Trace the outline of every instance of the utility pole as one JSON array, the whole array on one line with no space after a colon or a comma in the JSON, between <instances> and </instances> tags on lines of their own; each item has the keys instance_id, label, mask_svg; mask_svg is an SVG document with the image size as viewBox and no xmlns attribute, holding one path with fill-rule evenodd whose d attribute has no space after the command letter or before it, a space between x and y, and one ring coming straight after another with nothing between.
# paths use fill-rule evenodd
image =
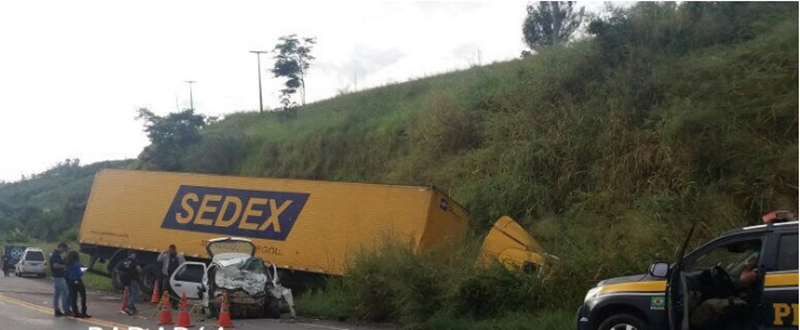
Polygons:
<instances>
[{"instance_id":1,"label":"utility pole","mask_svg":"<svg viewBox=\"0 0 800 330\"><path fill-rule=\"evenodd\" d=\"M192 84L195 83L196 83L196 81L184 81L189 84L190 94L190 109L193 110L194 110L193 103Z\"/></svg>"},{"instance_id":2,"label":"utility pole","mask_svg":"<svg viewBox=\"0 0 800 330\"><path fill-rule=\"evenodd\" d=\"M262 85L261 72L260 59L260 55L264 53L268 53L268 51L250 51L250 53L253 53L257 55L257 59L258 79L259 97L260 109L260 113L263 113L263 106Z\"/></svg>"}]
</instances>

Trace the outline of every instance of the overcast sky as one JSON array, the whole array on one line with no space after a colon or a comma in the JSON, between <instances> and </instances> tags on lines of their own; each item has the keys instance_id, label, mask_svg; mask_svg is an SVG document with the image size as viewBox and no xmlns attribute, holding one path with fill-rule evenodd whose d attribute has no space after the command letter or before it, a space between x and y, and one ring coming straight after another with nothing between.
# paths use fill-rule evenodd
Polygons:
<instances>
[{"instance_id":1,"label":"overcast sky","mask_svg":"<svg viewBox=\"0 0 800 330\"><path fill-rule=\"evenodd\" d=\"M141 124L134 119L136 108L147 107L159 115L189 107L189 91L185 80L194 80L194 107L200 113L213 115L258 110L258 96L256 58L249 50L271 50L281 35L293 34L318 38L313 54L316 58L307 80L309 102L334 97L339 90L370 87L517 57L525 48L521 38L521 27L527 1L469 2L445 2L233 1L140 1L5 1L0 4L0 181L16 181L24 174L38 173L67 158L79 158L85 164L102 160L134 158L148 143ZM263 72L265 106L276 107L280 81ZM262 70L270 67L271 57L262 55ZM601 8L603 4L586 2L587 9Z\"/></svg>"}]
</instances>

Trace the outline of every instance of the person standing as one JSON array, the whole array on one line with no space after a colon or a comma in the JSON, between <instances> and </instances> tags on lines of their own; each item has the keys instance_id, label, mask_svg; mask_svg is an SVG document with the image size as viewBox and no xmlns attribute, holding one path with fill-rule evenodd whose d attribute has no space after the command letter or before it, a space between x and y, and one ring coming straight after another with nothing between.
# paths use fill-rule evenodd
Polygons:
<instances>
[{"instance_id":1,"label":"person standing","mask_svg":"<svg viewBox=\"0 0 800 330\"><path fill-rule=\"evenodd\" d=\"M121 282L125 286L129 293L127 308L125 311L128 315L133 315L137 313L136 302L138 299L141 269L141 267L138 261L134 250L129 250L127 258L119 262L114 270L119 272Z\"/></svg>"},{"instance_id":2,"label":"person standing","mask_svg":"<svg viewBox=\"0 0 800 330\"><path fill-rule=\"evenodd\" d=\"M9 256L4 254L2 257L2 269L5 277L9 277L10 260Z\"/></svg>"},{"instance_id":3,"label":"person standing","mask_svg":"<svg viewBox=\"0 0 800 330\"><path fill-rule=\"evenodd\" d=\"M81 265L79 261L79 255L77 251L70 251L67 256L66 261L66 267L64 275L69 289L69 299L71 304L72 312L76 318L90 318L87 312L86 290L82 278L84 273ZM79 295L81 300L81 308L79 311L77 302Z\"/></svg>"},{"instance_id":4,"label":"person standing","mask_svg":"<svg viewBox=\"0 0 800 330\"><path fill-rule=\"evenodd\" d=\"M66 313L71 316L68 300L68 287L64 278L64 274L66 266L61 254L66 252L68 249L66 243L62 242L58 244L56 249L51 252L50 257L50 264L51 276L54 286L53 306L55 317L61 317ZM61 309L59 309L58 301L61 300Z\"/></svg>"},{"instance_id":5,"label":"person standing","mask_svg":"<svg viewBox=\"0 0 800 330\"><path fill-rule=\"evenodd\" d=\"M156 261L161 264L162 290L168 290L169 286L169 281L170 277L174 272L181 264L185 263L185 259L182 254L178 254L176 246L172 244L168 246L168 250L160 254Z\"/></svg>"}]
</instances>

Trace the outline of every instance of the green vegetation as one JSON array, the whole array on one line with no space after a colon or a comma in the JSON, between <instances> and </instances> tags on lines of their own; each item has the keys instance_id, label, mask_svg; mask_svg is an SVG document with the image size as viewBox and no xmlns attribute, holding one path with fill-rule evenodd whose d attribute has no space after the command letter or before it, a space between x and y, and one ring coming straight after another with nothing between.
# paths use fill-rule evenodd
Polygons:
<instances>
[{"instance_id":1,"label":"green vegetation","mask_svg":"<svg viewBox=\"0 0 800 330\"><path fill-rule=\"evenodd\" d=\"M285 88L281 89L280 101L283 106L282 110L292 112L297 103L293 101L292 95L299 92L301 105L306 105L306 75L311 65L311 61L315 59L311 54L313 47L316 42L316 38L297 37L299 36L293 34L279 37L279 42L273 50L275 62L273 68L270 70L275 78L281 78L286 79L283 84Z\"/></svg>"},{"instance_id":2,"label":"green vegetation","mask_svg":"<svg viewBox=\"0 0 800 330\"><path fill-rule=\"evenodd\" d=\"M139 108L137 118L144 122L144 129L152 144L145 148L139 157L141 166L145 168L156 168L166 171L173 171L179 168L178 162L182 149L195 143L199 140L200 130L215 119L207 117L201 114L195 114L193 109L189 109L176 113L172 113L165 116L159 116L145 108Z\"/></svg>"},{"instance_id":3,"label":"green vegetation","mask_svg":"<svg viewBox=\"0 0 800 330\"><path fill-rule=\"evenodd\" d=\"M384 250L360 255L342 279L333 279L325 289L300 297L298 307L302 313L328 317L398 322L415 329L572 328L572 315L588 288L604 278L641 273L652 260L674 260L679 244L692 224L698 224L695 245L730 229L756 223L759 215L778 208L798 210L798 3L681 3L642 3L600 16L588 25L588 37L566 46L553 46L526 58L344 95L301 107L291 117L278 113L236 113L202 128L198 140L171 149L168 170L237 175L437 186L471 210L472 237L462 253L456 256L414 255L405 246L389 243ZM483 270L473 267L477 243L495 219L504 214L514 217L536 237L549 253L560 257L533 275L508 271L498 266ZM0 186L0 197L26 185L22 183ZM139 168L159 169L158 162L140 158ZM4 223L27 223L14 217L2 217ZM27 194L23 203L35 203L38 194Z\"/></svg>"},{"instance_id":4,"label":"green vegetation","mask_svg":"<svg viewBox=\"0 0 800 330\"><path fill-rule=\"evenodd\" d=\"M584 7L576 8L575 1L541 1L528 4L527 9L527 15L522 25L523 38L527 46L534 51L539 51L545 48L555 45L564 45L568 43L572 35L581 25L585 16ZM530 52L524 50L523 55L530 55Z\"/></svg>"},{"instance_id":5,"label":"green vegetation","mask_svg":"<svg viewBox=\"0 0 800 330\"><path fill-rule=\"evenodd\" d=\"M729 229L758 222L758 216L776 208L797 209L798 29L797 4L755 3L641 3L629 9L613 11L589 24L590 37L565 47L550 47L530 57L346 95L305 106L290 120L275 114L239 113L204 129L200 141L183 153L182 170L223 174L426 185L434 183L471 210L473 234L479 238L499 215L508 214L520 221L553 254L561 258L534 276L506 272L501 268L485 271L475 270L467 257L443 264L393 250L359 260L342 280L335 280L325 290L300 298L301 311L325 316L400 322L409 326L496 327L490 323L506 319L508 328L525 317L567 324L587 289L603 278L642 273L652 260L674 260L679 243L692 223L699 223L695 245Z\"/></svg>"},{"instance_id":6,"label":"green vegetation","mask_svg":"<svg viewBox=\"0 0 800 330\"><path fill-rule=\"evenodd\" d=\"M67 159L44 172L13 183L0 183L0 241L27 242L35 239L52 242L56 240L75 241L77 237L78 224L82 218L95 172L108 168L127 168L133 164L133 160L107 161L82 166L77 159L71 160Z\"/></svg>"}]
</instances>

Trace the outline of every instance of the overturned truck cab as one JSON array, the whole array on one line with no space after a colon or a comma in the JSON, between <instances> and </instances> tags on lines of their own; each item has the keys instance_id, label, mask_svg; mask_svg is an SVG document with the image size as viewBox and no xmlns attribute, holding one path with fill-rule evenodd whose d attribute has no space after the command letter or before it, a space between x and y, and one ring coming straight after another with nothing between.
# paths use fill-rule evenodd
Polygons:
<instances>
[{"instance_id":1,"label":"overturned truck cab","mask_svg":"<svg viewBox=\"0 0 800 330\"><path fill-rule=\"evenodd\" d=\"M295 317L294 305L292 291L281 285L276 266L270 263L266 263L260 258L255 256L256 248L249 239L230 237L211 239L205 247L212 262L208 265L204 263L189 261L183 264L175 271L170 279L170 285L177 295L186 294L188 299L202 300L203 305L214 316L219 312L223 294L227 292L230 305L230 311L233 318L249 318L256 317L279 318L281 301L285 302L291 312L291 318Z\"/></svg>"}]
</instances>

